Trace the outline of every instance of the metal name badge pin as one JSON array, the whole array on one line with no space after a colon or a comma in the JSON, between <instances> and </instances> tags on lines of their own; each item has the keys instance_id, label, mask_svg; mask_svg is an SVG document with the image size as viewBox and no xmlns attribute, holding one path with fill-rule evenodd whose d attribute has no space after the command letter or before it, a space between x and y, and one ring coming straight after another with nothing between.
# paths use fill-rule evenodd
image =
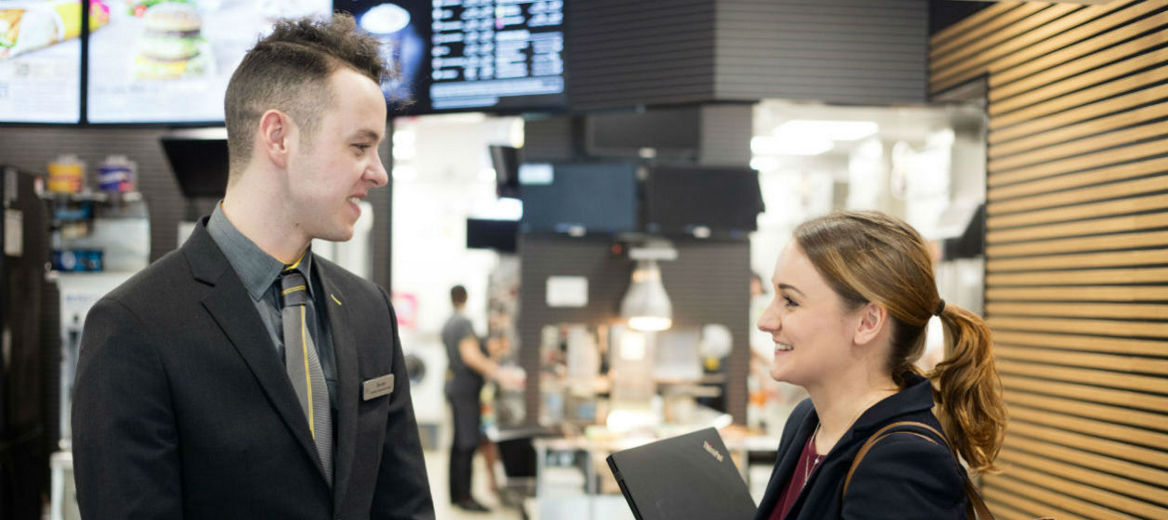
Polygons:
<instances>
[{"instance_id":1,"label":"metal name badge pin","mask_svg":"<svg viewBox=\"0 0 1168 520\"><path fill-rule=\"evenodd\" d=\"M390 374L368 380L363 383L363 400L369 400L392 393L394 386L394 375Z\"/></svg>"}]
</instances>

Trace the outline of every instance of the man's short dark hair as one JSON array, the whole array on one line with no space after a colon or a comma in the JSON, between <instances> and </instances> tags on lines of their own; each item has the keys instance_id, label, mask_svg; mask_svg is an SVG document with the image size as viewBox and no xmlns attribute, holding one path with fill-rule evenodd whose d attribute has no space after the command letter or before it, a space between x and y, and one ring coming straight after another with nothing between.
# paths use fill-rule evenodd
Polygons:
<instances>
[{"instance_id":1,"label":"man's short dark hair","mask_svg":"<svg viewBox=\"0 0 1168 520\"><path fill-rule=\"evenodd\" d=\"M467 303L467 292L465 288L461 285L457 285L451 288L450 293L452 303L456 305L461 305Z\"/></svg>"},{"instance_id":2,"label":"man's short dark hair","mask_svg":"<svg viewBox=\"0 0 1168 520\"><path fill-rule=\"evenodd\" d=\"M391 73L380 55L379 41L374 37L357 31L354 19L350 14L338 12L330 18L307 18L282 20L276 23L272 32L248 51L230 79L225 95L225 119L228 138L231 179L235 178L251 158L255 128L261 115L269 109L278 109L288 114L303 129L305 138L314 135L324 110L332 104L327 80L339 67L346 66L379 83Z\"/></svg>"}]
</instances>

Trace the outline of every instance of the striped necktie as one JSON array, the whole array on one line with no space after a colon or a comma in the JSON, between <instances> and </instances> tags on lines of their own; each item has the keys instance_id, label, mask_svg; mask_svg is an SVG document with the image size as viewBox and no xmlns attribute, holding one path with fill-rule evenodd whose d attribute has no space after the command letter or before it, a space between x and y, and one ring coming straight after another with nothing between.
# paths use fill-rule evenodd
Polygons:
<instances>
[{"instance_id":1,"label":"striped necktie","mask_svg":"<svg viewBox=\"0 0 1168 520\"><path fill-rule=\"evenodd\" d=\"M313 317L307 304L308 292L305 277L298 271L289 267L280 276L281 287L282 319L286 370L306 418L327 479L332 485L332 422L327 385L312 336L308 330L309 322Z\"/></svg>"}]
</instances>

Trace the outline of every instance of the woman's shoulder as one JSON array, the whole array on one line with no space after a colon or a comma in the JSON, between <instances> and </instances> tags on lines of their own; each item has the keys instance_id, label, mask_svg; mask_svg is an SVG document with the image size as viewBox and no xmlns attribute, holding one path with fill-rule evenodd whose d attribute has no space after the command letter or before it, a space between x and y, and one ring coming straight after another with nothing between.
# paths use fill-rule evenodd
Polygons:
<instances>
[{"instance_id":1,"label":"woman's shoulder","mask_svg":"<svg viewBox=\"0 0 1168 520\"><path fill-rule=\"evenodd\" d=\"M847 489L844 503L848 507L871 508L912 506L916 510L933 512L932 518L960 518L964 511L964 471L947 445L919 428L899 427L878 438L867 453L856 465Z\"/></svg>"}]
</instances>

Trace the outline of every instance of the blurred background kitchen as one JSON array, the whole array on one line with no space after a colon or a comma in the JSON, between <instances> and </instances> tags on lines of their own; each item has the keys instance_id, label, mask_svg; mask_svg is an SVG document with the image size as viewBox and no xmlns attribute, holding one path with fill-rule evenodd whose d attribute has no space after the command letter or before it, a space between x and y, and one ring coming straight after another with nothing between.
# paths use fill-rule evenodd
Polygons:
<instances>
[{"instance_id":1,"label":"blurred background kitchen","mask_svg":"<svg viewBox=\"0 0 1168 520\"><path fill-rule=\"evenodd\" d=\"M277 16L353 12L362 29L378 36L401 74L382 85L392 108L382 155L393 182L370 195L352 242L314 244L313 249L388 289L393 296L438 518L633 518L603 459L614 450L710 426L718 427L756 500L764 491L785 417L802 393L767 376L773 344L753 326L770 298L773 263L798 222L838 209L878 209L906 219L934 244L942 297L989 317L1011 417L1001 473L984 478L981 489L998 518L1168 518L1168 328L1168 205L1166 1L990 2L926 0L661 0L650 2L559 0L263 0L0 0L0 196L4 202L2 280L3 365L0 374L0 519L74 518L68 416L79 335L89 306L139 269L177 247L223 193L227 163L221 99L227 79L244 52ZM500 361L525 381L521 388L486 387L483 422L500 455L493 465L475 457L474 495L492 510L488 515L452 509L445 488L451 417L442 392L447 362L438 333L451 311L448 289L459 283L469 290L467 312L479 335L506 342ZM142 36L167 21L151 11L160 3L181 3L183 28L163 55ZM925 364L940 358L940 331L934 327Z\"/></svg>"}]
</instances>

